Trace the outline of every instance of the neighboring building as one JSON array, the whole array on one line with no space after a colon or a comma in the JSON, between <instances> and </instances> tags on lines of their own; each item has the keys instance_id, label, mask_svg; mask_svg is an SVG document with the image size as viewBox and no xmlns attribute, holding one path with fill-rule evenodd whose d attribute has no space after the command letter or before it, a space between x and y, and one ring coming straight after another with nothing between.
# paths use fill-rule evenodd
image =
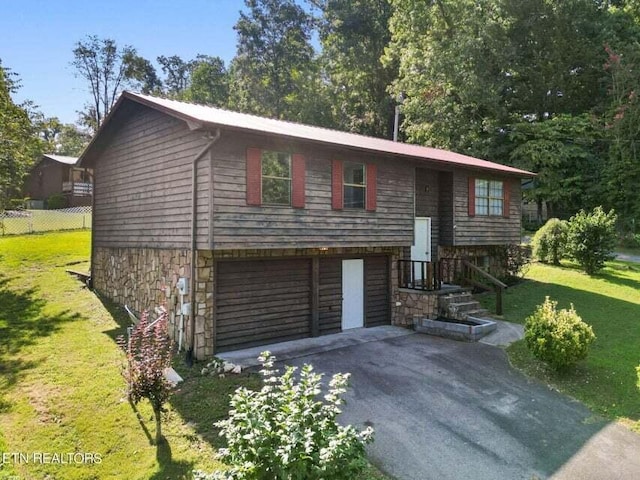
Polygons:
<instances>
[{"instance_id":1,"label":"neighboring building","mask_svg":"<svg viewBox=\"0 0 640 480\"><path fill-rule=\"evenodd\" d=\"M92 205L93 181L93 172L91 168L76 167L77 158L73 157L49 154L44 154L40 160L32 169L25 182L24 195L29 198L32 205L41 208L45 208L49 198L55 195L62 195L64 207L87 206Z\"/></svg>"},{"instance_id":2,"label":"neighboring building","mask_svg":"<svg viewBox=\"0 0 640 480\"><path fill-rule=\"evenodd\" d=\"M216 352L336 332L349 328L407 322L394 307L399 297L398 260L410 258L432 262L443 256L486 256L487 246L520 242L521 204L520 179L533 175L522 170L450 152L124 92L77 164L95 170L92 261L92 284L102 295L140 311L167 299L173 336L183 345L192 346L199 359ZM181 314L180 303L192 301L194 320ZM189 285L182 296L176 287L180 277Z\"/></svg>"}]
</instances>

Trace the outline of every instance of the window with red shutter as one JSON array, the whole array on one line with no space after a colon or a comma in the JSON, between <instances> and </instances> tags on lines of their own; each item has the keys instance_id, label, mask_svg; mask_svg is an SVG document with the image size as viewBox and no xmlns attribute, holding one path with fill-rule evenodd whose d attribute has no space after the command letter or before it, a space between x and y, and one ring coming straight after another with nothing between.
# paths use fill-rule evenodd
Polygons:
<instances>
[{"instance_id":1,"label":"window with red shutter","mask_svg":"<svg viewBox=\"0 0 640 480\"><path fill-rule=\"evenodd\" d=\"M248 148L246 154L246 200L248 205L261 205L262 201L261 186L262 182L261 173L261 157L262 153L260 149L254 148Z\"/></svg>"},{"instance_id":2,"label":"window with red shutter","mask_svg":"<svg viewBox=\"0 0 640 480\"><path fill-rule=\"evenodd\" d=\"M291 205L295 208L305 208L305 184L306 180L305 159L303 155L299 154L292 154L292 200Z\"/></svg>"},{"instance_id":3,"label":"window with red shutter","mask_svg":"<svg viewBox=\"0 0 640 480\"><path fill-rule=\"evenodd\" d=\"M366 164L366 211L376 211L377 205L377 166L374 164Z\"/></svg>"},{"instance_id":4,"label":"window with red shutter","mask_svg":"<svg viewBox=\"0 0 640 480\"><path fill-rule=\"evenodd\" d=\"M332 160L332 208L338 210L343 209L343 162L339 160Z\"/></svg>"}]
</instances>

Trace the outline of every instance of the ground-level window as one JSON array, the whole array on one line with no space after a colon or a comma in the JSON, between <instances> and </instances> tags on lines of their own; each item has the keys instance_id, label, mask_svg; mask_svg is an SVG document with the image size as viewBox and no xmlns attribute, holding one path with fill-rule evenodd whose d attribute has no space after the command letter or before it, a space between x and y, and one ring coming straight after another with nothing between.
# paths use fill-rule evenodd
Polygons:
<instances>
[{"instance_id":1,"label":"ground-level window","mask_svg":"<svg viewBox=\"0 0 640 480\"><path fill-rule=\"evenodd\" d=\"M502 216L504 211L504 185L503 181L479 179L475 179L475 215L492 216Z\"/></svg>"},{"instance_id":2,"label":"ground-level window","mask_svg":"<svg viewBox=\"0 0 640 480\"><path fill-rule=\"evenodd\" d=\"M291 205L291 155L287 153L263 150L261 158L262 198L262 204L271 205Z\"/></svg>"},{"instance_id":3,"label":"ground-level window","mask_svg":"<svg viewBox=\"0 0 640 480\"><path fill-rule=\"evenodd\" d=\"M365 165L361 163L345 162L344 165L343 177L344 199L344 208L365 209L366 189L366 184Z\"/></svg>"}]
</instances>

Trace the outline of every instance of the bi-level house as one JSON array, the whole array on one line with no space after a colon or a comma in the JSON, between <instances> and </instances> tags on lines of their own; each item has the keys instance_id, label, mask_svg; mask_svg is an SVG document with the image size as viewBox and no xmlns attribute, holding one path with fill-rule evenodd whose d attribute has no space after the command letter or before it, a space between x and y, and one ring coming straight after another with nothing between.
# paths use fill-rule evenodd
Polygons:
<instances>
[{"instance_id":1,"label":"bi-level house","mask_svg":"<svg viewBox=\"0 0 640 480\"><path fill-rule=\"evenodd\" d=\"M165 301L170 312L172 333L181 346L192 349L198 358L245 347L339 332L350 328L407 323L396 307L401 290L398 261L411 258L428 266L412 274L412 283L429 281L439 256L480 255L485 246L520 242L521 204L520 178L532 176L529 172L455 153L125 92L81 157L78 166L95 169L92 262L92 284L103 295L139 311Z\"/></svg>"},{"instance_id":2,"label":"bi-level house","mask_svg":"<svg viewBox=\"0 0 640 480\"><path fill-rule=\"evenodd\" d=\"M78 159L74 157L50 154L44 154L31 170L25 181L24 195L30 199L31 204L39 208L43 208L50 197L56 195L62 196L66 207L88 206L92 203L93 173L90 168L82 168L75 165Z\"/></svg>"}]
</instances>

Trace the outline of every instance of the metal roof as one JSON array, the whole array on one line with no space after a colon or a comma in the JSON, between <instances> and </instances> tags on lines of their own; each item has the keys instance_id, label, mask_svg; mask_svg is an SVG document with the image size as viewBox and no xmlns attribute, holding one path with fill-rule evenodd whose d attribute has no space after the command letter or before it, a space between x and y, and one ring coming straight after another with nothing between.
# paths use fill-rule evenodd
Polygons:
<instances>
[{"instance_id":1,"label":"metal roof","mask_svg":"<svg viewBox=\"0 0 640 480\"><path fill-rule=\"evenodd\" d=\"M125 99L141 104L185 121L189 124L190 128L213 127L223 127L279 136L376 153L421 160L425 160L476 169L489 170L522 177L531 177L535 175L531 172L500 164L445 150L398 142L324 128L262 117L201 105L166 99L124 91L102 126L96 137L100 136L101 131L106 127L114 112ZM93 140L80 157L81 164L93 145Z\"/></svg>"},{"instance_id":2,"label":"metal roof","mask_svg":"<svg viewBox=\"0 0 640 480\"><path fill-rule=\"evenodd\" d=\"M48 154L43 154L43 157L46 158L53 160L57 162L72 165L76 164L78 158L76 157L64 156L60 155Z\"/></svg>"}]
</instances>

